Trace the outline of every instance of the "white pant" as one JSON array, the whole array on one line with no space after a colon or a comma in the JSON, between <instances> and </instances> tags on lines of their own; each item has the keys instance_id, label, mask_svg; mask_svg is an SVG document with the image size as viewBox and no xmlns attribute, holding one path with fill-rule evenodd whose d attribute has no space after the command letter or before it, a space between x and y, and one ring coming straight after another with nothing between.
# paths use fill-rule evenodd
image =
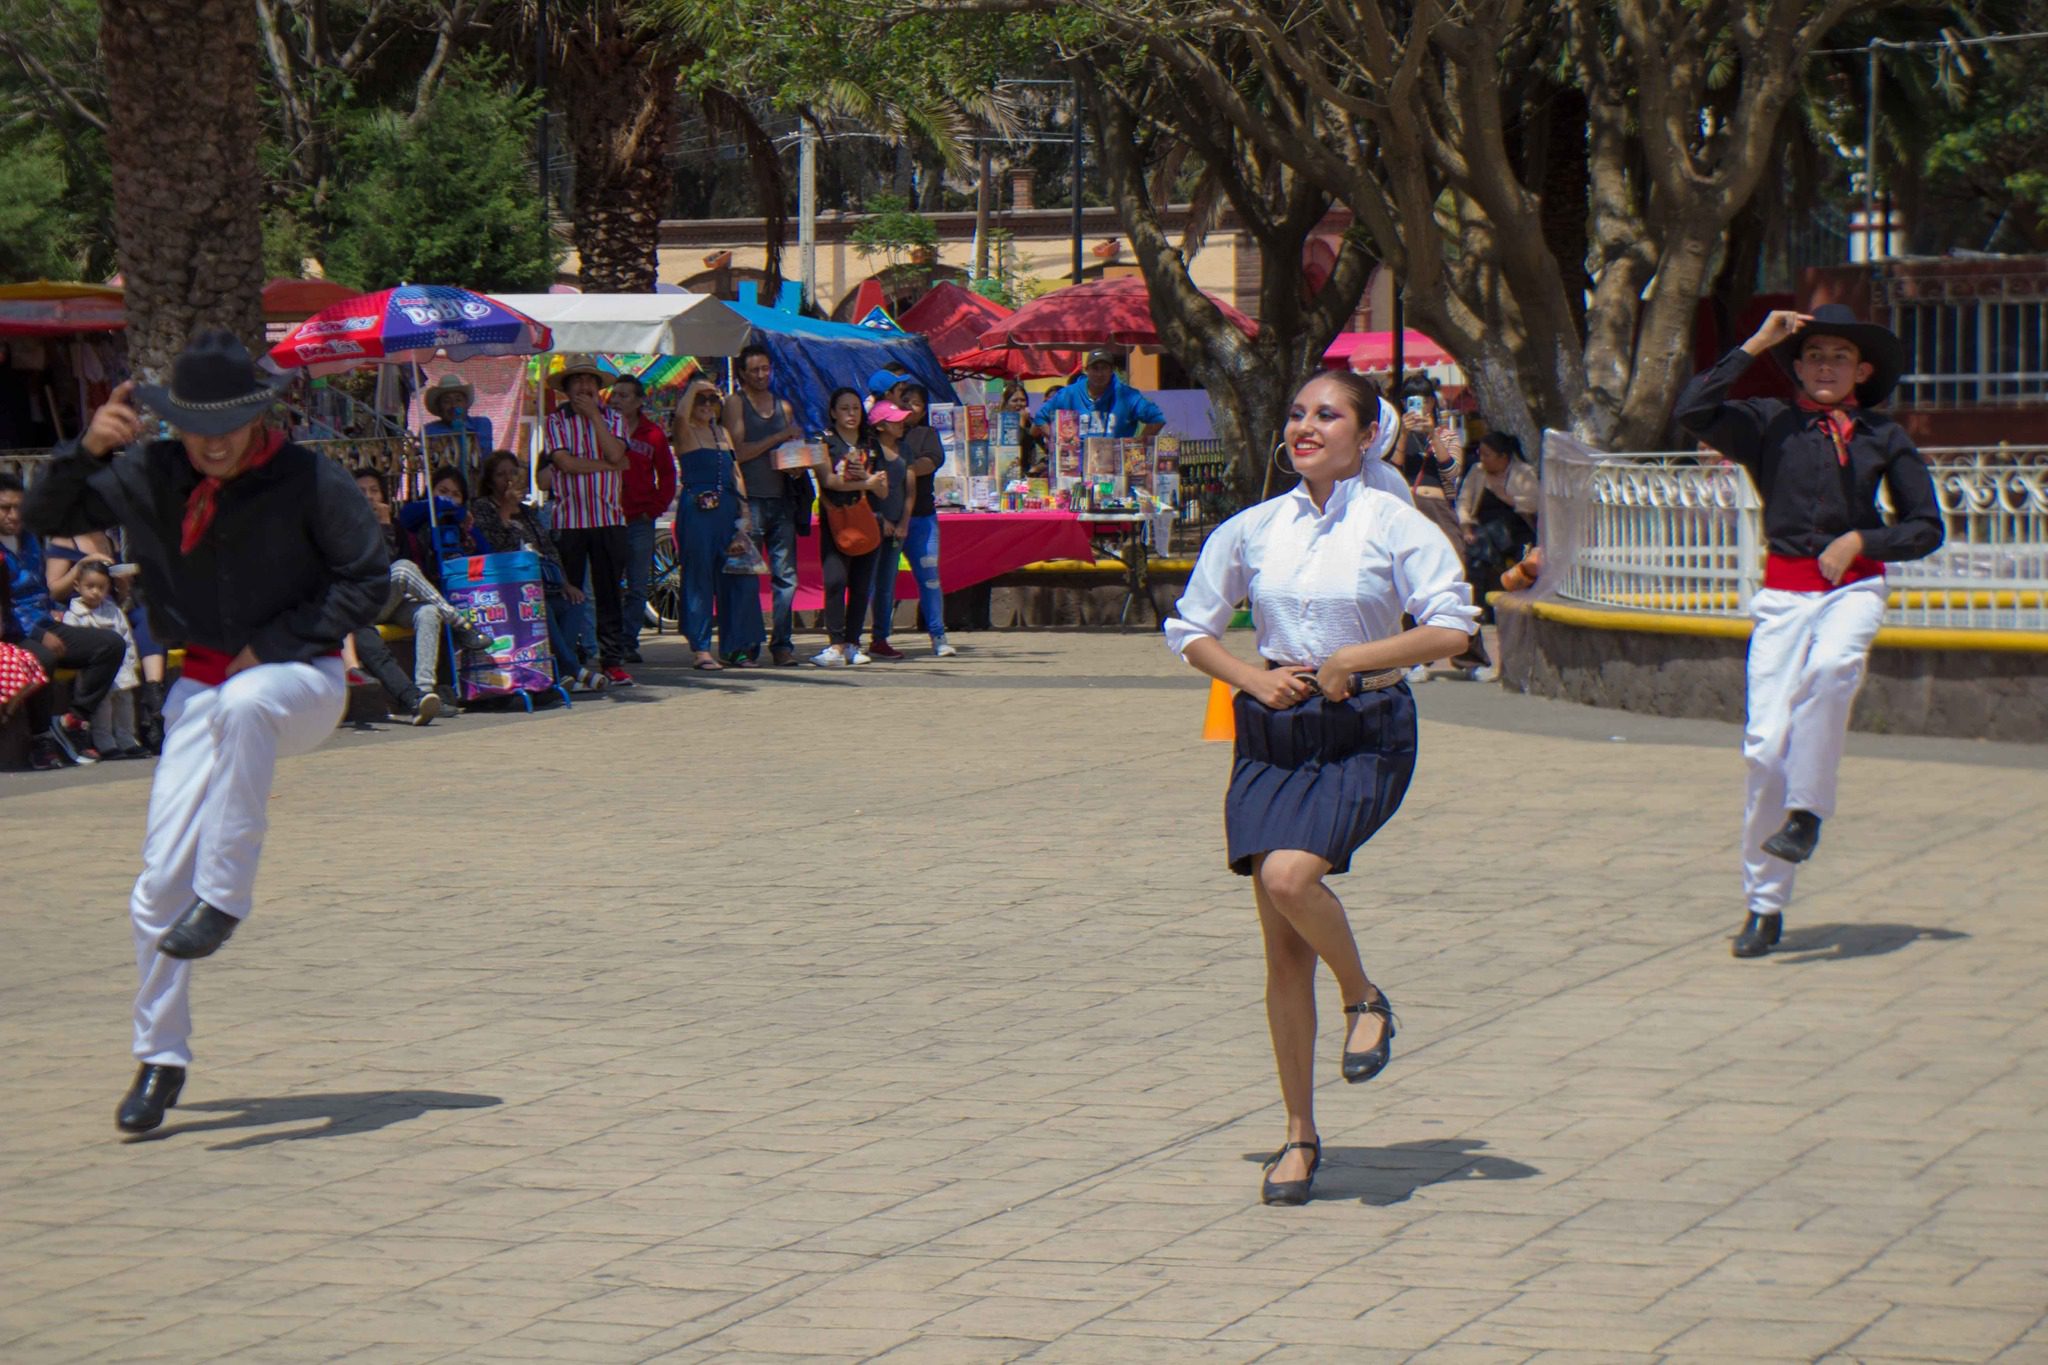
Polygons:
<instances>
[{"instance_id":1,"label":"white pant","mask_svg":"<svg viewBox=\"0 0 2048 1365\"><path fill-rule=\"evenodd\" d=\"M1824 593L1761 590L1754 596L1747 670L1747 721L1744 743L1748 774L1744 835L1744 891L1751 913L1780 914L1791 897L1796 865L1766 854L1761 844L1781 827L1789 810L1804 810L1824 819L1834 814L1837 774L1852 704L1863 680L1868 653L1887 604L1886 580L1876 576Z\"/></svg>"},{"instance_id":2,"label":"white pant","mask_svg":"<svg viewBox=\"0 0 2048 1365\"><path fill-rule=\"evenodd\" d=\"M197 898L239 919L248 915L267 820L266 809L277 759L312 751L336 728L346 701L346 671L339 657L304 663L259 664L212 688L180 678L165 698L165 738L150 797L141 871L131 895L131 916L140 982L134 1008L134 1054L141 1062L182 1066L190 1064L188 987L192 963L161 955L156 944Z\"/></svg>"}]
</instances>

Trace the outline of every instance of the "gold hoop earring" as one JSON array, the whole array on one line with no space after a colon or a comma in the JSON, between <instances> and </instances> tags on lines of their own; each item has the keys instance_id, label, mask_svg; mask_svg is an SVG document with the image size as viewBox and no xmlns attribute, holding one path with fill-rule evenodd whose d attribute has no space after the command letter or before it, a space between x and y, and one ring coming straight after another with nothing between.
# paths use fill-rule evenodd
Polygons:
<instances>
[{"instance_id":1,"label":"gold hoop earring","mask_svg":"<svg viewBox=\"0 0 2048 1365\"><path fill-rule=\"evenodd\" d=\"M1286 456L1285 440L1277 442L1270 458L1274 467L1289 476L1298 477L1298 472Z\"/></svg>"}]
</instances>

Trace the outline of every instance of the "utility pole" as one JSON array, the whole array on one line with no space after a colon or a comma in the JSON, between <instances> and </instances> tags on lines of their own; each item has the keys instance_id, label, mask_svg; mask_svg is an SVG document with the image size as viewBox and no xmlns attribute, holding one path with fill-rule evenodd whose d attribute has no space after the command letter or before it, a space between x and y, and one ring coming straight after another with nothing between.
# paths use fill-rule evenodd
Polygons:
<instances>
[{"instance_id":1,"label":"utility pole","mask_svg":"<svg viewBox=\"0 0 2048 1365\"><path fill-rule=\"evenodd\" d=\"M1072 247L1072 284L1079 285L1084 279L1083 226L1084 99L1083 88L1077 76L1073 82L1072 191L1071 225Z\"/></svg>"},{"instance_id":2,"label":"utility pole","mask_svg":"<svg viewBox=\"0 0 2048 1365\"><path fill-rule=\"evenodd\" d=\"M810 120L800 115L799 220L799 263L802 306L810 307L815 305L817 268L816 251L816 128Z\"/></svg>"},{"instance_id":3,"label":"utility pole","mask_svg":"<svg viewBox=\"0 0 2048 1365\"><path fill-rule=\"evenodd\" d=\"M973 256L973 278L977 280L988 278L990 271L990 219L992 203L992 156L986 141L980 143L979 176L976 200L976 217Z\"/></svg>"},{"instance_id":4,"label":"utility pole","mask_svg":"<svg viewBox=\"0 0 2048 1365\"><path fill-rule=\"evenodd\" d=\"M1864 241L1864 259L1867 264L1878 258L1878 242L1876 220L1876 192L1875 155L1878 132L1879 39L1874 37L1869 40L1867 51L1867 74L1866 141L1864 163L1865 182L1863 223ZM1889 256L1889 244L1887 240L1885 254Z\"/></svg>"}]
</instances>

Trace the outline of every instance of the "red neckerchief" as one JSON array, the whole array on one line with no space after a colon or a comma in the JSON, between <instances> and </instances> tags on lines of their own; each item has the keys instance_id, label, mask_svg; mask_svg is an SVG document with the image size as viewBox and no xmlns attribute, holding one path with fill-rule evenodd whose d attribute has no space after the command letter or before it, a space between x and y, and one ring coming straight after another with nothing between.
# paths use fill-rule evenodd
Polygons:
<instances>
[{"instance_id":1,"label":"red neckerchief","mask_svg":"<svg viewBox=\"0 0 2048 1365\"><path fill-rule=\"evenodd\" d=\"M204 476L188 497L183 522L180 553L190 554L203 538L215 515L217 494L224 481L218 477ZM284 432L266 428L255 451L237 470L235 478L260 468L273 458L285 442Z\"/></svg>"},{"instance_id":2,"label":"red neckerchief","mask_svg":"<svg viewBox=\"0 0 2048 1365\"><path fill-rule=\"evenodd\" d=\"M1829 435L1834 445L1839 466L1847 467L1849 463L1848 443L1853 432L1854 422L1854 410L1858 405L1856 397L1852 394L1837 406L1823 406L1802 393L1797 399L1799 411L1815 414L1815 424Z\"/></svg>"}]
</instances>

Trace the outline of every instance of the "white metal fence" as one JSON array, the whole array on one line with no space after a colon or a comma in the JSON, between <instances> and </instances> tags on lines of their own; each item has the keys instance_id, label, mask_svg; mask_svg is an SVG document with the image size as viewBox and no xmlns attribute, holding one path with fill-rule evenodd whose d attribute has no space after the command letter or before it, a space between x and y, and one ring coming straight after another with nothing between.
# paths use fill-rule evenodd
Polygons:
<instances>
[{"instance_id":1,"label":"white metal fence","mask_svg":"<svg viewBox=\"0 0 2048 1365\"><path fill-rule=\"evenodd\" d=\"M1543 589L1566 599L1614 607L1707 615L1744 615L1762 578L1765 547L1760 500L1744 470L1691 452L1609 454L1593 451L1559 433L1547 434L1543 462ZM1936 491L1948 527L1945 546L1925 559L1889 566L1891 624L2048 632L2048 447L2005 447L1985 450L1929 449Z\"/></svg>"}]
</instances>

